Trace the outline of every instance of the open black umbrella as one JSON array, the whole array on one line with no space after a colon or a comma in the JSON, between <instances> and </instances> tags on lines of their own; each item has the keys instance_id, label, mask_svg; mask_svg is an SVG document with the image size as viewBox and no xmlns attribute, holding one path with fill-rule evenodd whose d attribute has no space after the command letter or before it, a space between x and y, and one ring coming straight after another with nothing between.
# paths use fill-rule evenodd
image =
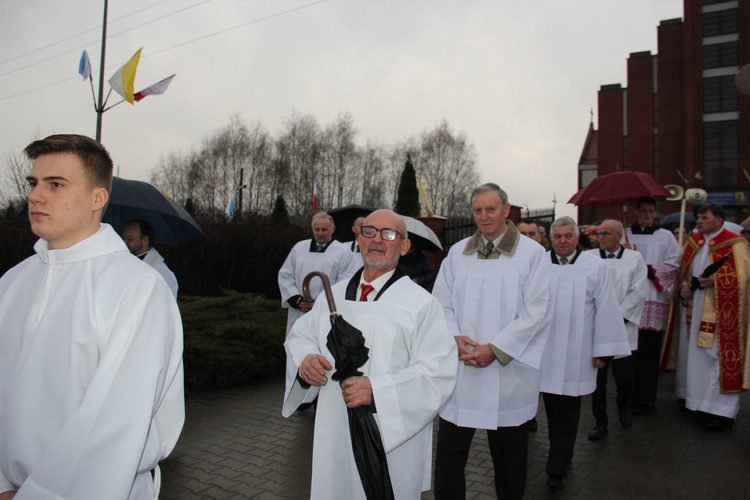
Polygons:
<instances>
[{"instance_id":1,"label":"open black umbrella","mask_svg":"<svg viewBox=\"0 0 750 500\"><path fill-rule=\"evenodd\" d=\"M128 222L135 219L142 219L148 221L154 229L156 244L171 246L176 246L188 240L206 236L198 224L186 210L171 198L164 194L153 186L145 182L114 177L112 191L108 207L103 217L103 222L109 223L120 235Z\"/></svg>"},{"instance_id":2,"label":"open black umbrella","mask_svg":"<svg viewBox=\"0 0 750 500\"><path fill-rule=\"evenodd\" d=\"M347 408L347 413L354 457L366 497L370 500L390 500L394 498L385 451L377 424L374 418L372 406L368 405L355 408ZM365 345L364 336L360 331L344 320L337 311L327 274L314 270L303 279L303 294L306 301L312 301L309 291L309 281L317 275L322 280L330 312L331 330L328 335L326 346L334 357L336 371L331 378L339 383L349 377L363 375L358 369L368 361L369 350Z\"/></svg>"},{"instance_id":3,"label":"open black umbrella","mask_svg":"<svg viewBox=\"0 0 750 500\"><path fill-rule=\"evenodd\" d=\"M681 214L680 212L677 212L666 215L659 219L659 225L663 228L670 230L679 225L680 218ZM689 228L695 227L695 218L694 214L690 212L686 212L684 221Z\"/></svg>"},{"instance_id":4,"label":"open black umbrella","mask_svg":"<svg viewBox=\"0 0 750 500\"><path fill-rule=\"evenodd\" d=\"M206 236L196 221L182 206L150 184L145 182L114 177L108 206L101 221L112 225L118 234L122 234L124 227L131 221L137 219L145 220L151 224L155 234L155 245L177 246L190 239ZM16 221L28 224L28 213L25 209L19 216Z\"/></svg>"},{"instance_id":5,"label":"open black umbrella","mask_svg":"<svg viewBox=\"0 0 750 500\"><path fill-rule=\"evenodd\" d=\"M351 229L354 222L358 217L366 217L375 210L359 205L348 205L346 206L337 208L328 211L328 214L333 218L336 228L333 236L337 241L344 242L353 241L355 236Z\"/></svg>"}]
</instances>

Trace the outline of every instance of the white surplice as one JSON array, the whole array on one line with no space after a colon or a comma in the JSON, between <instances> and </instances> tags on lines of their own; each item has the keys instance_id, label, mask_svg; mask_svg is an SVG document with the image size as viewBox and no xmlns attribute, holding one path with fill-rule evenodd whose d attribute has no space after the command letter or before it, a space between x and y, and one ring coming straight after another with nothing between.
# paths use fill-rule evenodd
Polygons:
<instances>
[{"instance_id":1,"label":"white surplice","mask_svg":"<svg viewBox=\"0 0 750 500\"><path fill-rule=\"evenodd\" d=\"M144 262L152 267L163 277L175 298L177 297L178 287L178 282L173 272L169 269L160 253L155 248L151 248L146 254L143 259Z\"/></svg>"},{"instance_id":2,"label":"white surplice","mask_svg":"<svg viewBox=\"0 0 750 500\"><path fill-rule=\"evenodd\" d=\"M35 244L36 254L7 272L0 280L0 492L20 487L15 499L151 499L154 495L151 471L176 445L184 420L182 353L182 324L176 302L160 274L130 254L125 244L109 225L103 224L95 235L67 249L50 250L43 239Z\"/></svg>"},{"instance_id":3,"label":"white surplice","mask_svg":"<svg viewBox=\"0 0 750 500\"><path fill-rule=\"evenodd\" d=\"M296 295L302 295L302 284L305 277L312 271L318 271L326 273L332 285L345 278L345 274L349 269L352 258L352 253L347 246L335 240L331 242L324 252L310 252L312 240L308 239L299 242L293 247L279 271L278 282L281 295L282 308L288 308L287 335L295 321L304 314L301 311L290 307L287 300ZM316 278L310 282L310 293L312 297L317 297L323 289L320 279Z\"/></svg>"},{"instance_id":4,"label":"white surplice","mask_svg":"<svg viewBox=\"0 0 750 500\"><path fill-rule=\"evenodd\" d=\"M646 291L646 297L641 320L640 329L664 331L666 327L670 296L670 290L677 278L682 250L671 232L664 229L658 229L652 234L633 234L631 227L626 228L627 240L633 249L641 254L646 265L651 266L662 287L662 292L649 281ZM624 235L620 244L625 244L626 240Z\"/></svg>"},{"instance_id":5,"label":"white surplice","mask_svg":"<svg viewBox=\"0 0 750 500\"><path fill-rule=\"evenodd\" d=\"M286 332L287 338L294 323L306 313L302 311L289 306L288 299L296 295L302 295L302 286L304 278L312 271L319 271L325 273L332 284L351 277L349 273L353 256L348 246L333 239L324 252L311 252L312 239L308 239L299 242L293 247L279 271L278 278L282 307L288 309ZM317 297L323 290L322 281L318 278L313 278L309 285L310 297ZM289 388L295 376L294 366L287 359L286 370L286 388Z\"/></svg>"},{"instance_id":6,"label":"white surplice","mask_svg":"<svg viewBox=\"0 0 750 500\"><path fill-rule=\"evenodd\" d=\"M341 282L332 287L338 310L345 320L363 333L370 358L360 369L370 380L377 412L376 417L386 453L396 499L419 499L421 491L430 489L432 454L432 422L439 408L453 390L458 362L455 341L448 331L443 313L438 302L423 289L404 276L383 291L374 303L345 300L346 282ZM311 499L365 499L364 493L353 456L346 407L339 384L331 379L332 371L327 373L329 380L326 386L303 389L298 380L287 390L282 414L289 417L302 402L308 402L319 396L315 418ZM330 328L329 309L325 298L320 296L311 312L295 323L285 345L288 357L298 366L309 353L323 354L335 368L335 362L326 345Z\"/></svg>"},{"instance_id":7,"label":"white surplice","mask_svg":"<svg viewBox=\"0 0 750 500\"><path fill-rule=\"evenodd\" d=\"M551 294L547 341L543 358L541 392L569 396L580 396L590 394L595 390L597 369L592 362L593 357L628 356L631 351L620 308L607 265L599 258L583 251L573 263L565 265L552 264L549 252L546 257L550 273L550 286Z\"/></svg>"},{"instance_id":8,"label":"white surplice","mask_svg":"<svg viewBox=\"0 0 750 500\"><path fill-rule=\"evenodd\" d=\"M627 333L631 351L638 350L638 330L645 301L647 287L651 286L648 282L646 265L640 253L629 249L624 249L621 258L608 258L602 259L609 269L612 280L612 285L615 290L621 309L622 317L628 321L625 325ZM586 251L599 259L601 255L599 248Z\"/></svg>"},{"instance_id":9,"label":"white surplice","mask_svg":"<svg viewBox=\"0 0 750 500\"><path fill-rule=\"evenodd\" d=\"M476 252L463 254L470 237L453 245L442 264L433 288L433 294L443 306L452 336L466 335L480 344L491 344L513 359L505 366L496 361L484 368L475 368L459 363L458 379L455 391L440 412L440 417L459 426L482 429L494 429L521 425L535 416L537 412L541 374L539 370L546 338L543 326L549 298L549 276L543 247L530 239L521 236L512 254L502 253L498 259L478 259ZM506 234L502 241L513 235Z\"/></svg>"}]
</instances>

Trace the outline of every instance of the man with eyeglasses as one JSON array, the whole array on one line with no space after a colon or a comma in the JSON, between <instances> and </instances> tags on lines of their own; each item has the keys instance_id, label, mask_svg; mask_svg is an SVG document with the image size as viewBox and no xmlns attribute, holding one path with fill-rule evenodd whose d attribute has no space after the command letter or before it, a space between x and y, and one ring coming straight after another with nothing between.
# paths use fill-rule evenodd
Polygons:
<instances>
[{"instance_id":1,"label":"man with eyeglasses","mask_svg":"<svg viewBox=\"0 0 750 500\"><path fill-rule=\"evenodd\" d=\"M354 255L346 245L333 239L333 234L335 227L332 217L325 212L317 212L312 218L312 225L313 238L301 241L295 244L279 271L278 276L278 282L281 295L282 307L288 309L286 332L287 338L294 322L312 309L313 303L306 302L302 295L302 283L306 275L313 271L320 271L325 273L332 283L348 278ZM286 374L286 387L289 388L295 377L295 367L287 359ZM321 282L316 279L310 286L310 291L313 297L317 296L323 289Z\"/></svg>"},{"instance_id":2,"label":"man with eyeglasses","mask_svg":"<svg viewBox=\"0 0 750 500\"><path fill-rule=\"evenodd\" d=\"M365 495L353 456L346 409L370 405L375 412L387 459L387 466L396 498L419 499L422 491L429 490L431 480L432 420L455 386L457 360L455 343L448 330L444 314L437 300L409 278L398 264L398 259L411 248L402 218L390 210L377 210L365 219L358 240L365 266L348 281L336 284L331 288L338 311L346 321L362 332L370 359L360 369L363 375L347 378L339 384L329 380L335 362L327 347L327 338L331 327L329 306L324 298L317 299L311 312L295 323L285 345L289 359L293 361L297 375L294 384L286 392L282 415L290 416L299 404L318 398L313 453L311 499L364 499Z\"/></svg>"},{"instance_id":3,"label":"man with eyeglasses","mask_svg":"<svg viewBox=\"0 0 750 500\"><path fill-rule=\"evenodd\" d=\"M549 323L546 328L548 337L543 356L541 390L548 421L550 447L546 467L548 488L552 491L562 490L568 466L571 462L579 424L582 396L592 393L596 389L597 369L605 366L609 357L629 355L631 351L624 324L621 320L612 321L622 316L608 268L601 259L578 248L580 233L577 223L571 217L561 217L551 224L552 249L547 256L550 279L551 301L547 315Z\"/></svg>"},{"instance_id":4,"label":"man with eyeglasses","mask_svg":"<svg viewBox=\"0 0 750 500\"><path fill-rule=\"evenodd\" d=\"M608 218L601 223L598 230L599 248L586 251L592 255L601 258L609 269L613 286L617 296L631 351L637 351L638 328L645 300L647 281L647 268L639 252L621 247L620 242L624 230L622 222ZM592 395L592 410L595 421L595 427L588 435L589 440L596 441L606 436L608 432L608 418L606 408L607 403L606 388L609 364L611 367L617 390L617 408L621 425L626 428L632 427L632 420L630 406L633 388L632 355L615 357L608 365L598 368L595 391Z\"/></svg>"},{"instance_id":5,"label":"man with eyeglasses","mask_svg":"<svg viewBox=\"0 0 750 500\"><path fill-rule=\"evenodd\" d=\"M659 364L663 335L666 328L669 309L669 289L675 283L682 249L670 232L660 227L657 221L657 201L649 197L640 199L636 205L637 221L625 230L627 237L622 237L621 244L629 243L631 248L639 252L647 265L648 275L648 283L645 302L638 334L638 350L633 354L634 372L634 391L631 405L633 414L637 415L654 412L659 372Z\"/></svg>"},{"instance_id":6,"label":"man with eyeglasses","mask_svg":"<svg viewBox=\"0 0 750 500\"><path fill-rule=\"evenodd\" d=\"M471 208L478 232L452 246L440 269L432 291L442 305L457 346L459 363L458 383L450 399L440 412L435 471L435 499L460 500L466 497L465 470L473 436L478 428L486 430L493 463L496 495L502 499L521 499L525 494L528 447L527 422L536 416L539 400L540 366L545 340L542 329L549 298L549 271L544 264L545 251L541 245L521 235L515 224L507 219L510 207L507 194L496 184L488 183L475 188L471 194Z\"/></svg>"}]
</instances>

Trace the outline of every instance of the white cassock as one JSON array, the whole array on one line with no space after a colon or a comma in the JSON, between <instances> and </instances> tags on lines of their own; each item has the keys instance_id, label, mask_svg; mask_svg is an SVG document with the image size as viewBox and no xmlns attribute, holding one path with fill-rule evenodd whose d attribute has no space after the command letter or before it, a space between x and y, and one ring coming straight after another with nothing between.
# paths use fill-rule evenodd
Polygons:
<instances>
[{"instance_id":1,"label":"white cassock","mask_svg":"<svg viewBox=\"0 0 750 500\"><path fill-rule=\"evenodd\" d=\"M626 230L628 241L633 249L641 254L646 265L651 265L664 290L660 291L649 281L646 290L646 297L640 325L641 329L660 331L664 331L666 327L670 296L670 288L677 278L682 250L671 232L664 229L658 229L652 234L634 234L629 226ZM620 243L625 244L625 236Z\"/></svg>"},{"instance_id":2,"label":"white cassock","mask_svg":"<svg viewBox=\"0 0 750 500\"><path fill-rule=\"evenodd\" d=\"M389 287L373 302L360 302L344 299L348 283L342 282L332 286L337 309L345 320L363 333L370 358L359 370L370 379L376 411L376 417L386 453L396 499L419 499L422 491L429 490L431 482L432 444L432 422L440 407L454 388L458 362L455 341L448 331L442 310L434 298L404 275ZM289 417L302 402L309 402L319 395L315 418L315 433L313 449L312 499L365 499L364 493L353 456L346 406L338 383L331 379L332 371L327 373L329 380L326 386L303 389L298 380L287 390L282 414ZM335 369L335 361L326 346L328 334L331 328L328 304L321 295L310 313L296 322L285 344L287 354L297 368L308 354L323 354ZM359 273L353 279L359 285Z\"/></svg>"},{"instance_id":3,"label":"white cassock","mask_svg":"<svg viewBox=\"0 0 750 500\"><path fill-rule=\"evenodd\" d=\"M110 226L104 223L96 234L68 249L50 250L42 239L35 244L36 254L7 272L0 280L0 471L0 492L20 488L15 499L151 499L155 495L150 471L173 450L185 420L182 360L182 325L176 301L160 275L128 252L126 245Z\"/></svg>"},{"instance_id":4,"label":"white cassock","mask_svg":"<svg viewBox=\"0 0 750 500\"><path fill-rule=\"evenodd\" d=\"M551 296L548 327L549 332L543 358L541 392L567 396L581 396L590 394L595 390L597 369L592 362L593 357L626 356L631 352L620 309L607 265L601 259L583 251L573 263L565 265L553 264L549 251L546 258L550 271L550 284Z\"/></svg>"},{"instance_id":5,"label":"white cassock","mask_svg":"<svg viewBox=\"0 0 750 500\"><path fill-rule=\"evenodd\" d=\"M617 296L623 318L628 320L625 326L631 351L636 351L638 347L638 330L645 301L647 287L651 286L648 282L646 265L640 253L632 250L621 248L623 254L618 258L606 258L602 259L610 270L611 282ZM601 257L599 248L586 251L597 258Z\"/></svg>"},{"instance_id":6,"label":"white cassock","mask_svg":"<svg viewBox=\"0 0 750 500\"><path fill-rule=\"evenodd\" d=\"M542 246L527 238L519 236L517 246L511 256L505 252L497 259L478 259L476 253L463 254L470 237L453 245L442 264L433 288L433 294L442 305L452 336L466 335L480 344L491 344L513 358L505 367L496 361L481 369L459 364L456 389L449 400L440 411L440 417L462 427L484 429L518 426L533 418L537 412L541 374L539 370L546 338L543 326L549 298L549 273L544 261L545 252ZM501 245L511 235L507 233L501 241Z\"/></svg>"},{"instance_id":7,"label":"white cassock","mask_svg":"<svg viewBox=\"0 0 750 500\"><path fill-rule=\"evenodd\" d=\"M155 248L151 248L143 258L143 262L144 262L152 267L163 277L175 298L177 297L178 287L178 283L174 274L165 263L164 259Z\"/></svg>"},{"instance_id":8,"label":"white cassock","mask_svg":"<svg viewBox=\"0 0 750 500\"><path fill-rule=\"evenodd\" d=\"M311 251L313 240L308 238L295 244L279 271L278 278L282 307L288 309L288 315L286 329L287 338L293 324L304 315L303 311L289 306L288 299L296 295L302 295L302 284L305 277L312 271L319 271L325 273L332 284L352 276L347 275L352 261L352 253L348 246L337 241L333 240L323 253ZM316 297L322 292L323 288L320 278L311 280L309 288L311 297ZM292 383L296 374L294 366L287 359L286 370L286 388L288 389Z\"/></svg>"}]
</instances>

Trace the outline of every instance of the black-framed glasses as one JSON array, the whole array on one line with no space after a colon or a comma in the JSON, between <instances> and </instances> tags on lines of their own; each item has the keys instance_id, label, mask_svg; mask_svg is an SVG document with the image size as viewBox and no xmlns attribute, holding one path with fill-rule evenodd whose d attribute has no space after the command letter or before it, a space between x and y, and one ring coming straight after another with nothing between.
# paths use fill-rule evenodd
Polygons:
<instances>
[{"instance_id":1,"label":"black-framed glasses","mask_svg":"<svg viewBox=\"0 0 750 500\"><path fill-rule=\"evenodd\" d=\"M397 236L401 236L403 239L403 235L398 231L394 229L388 228L378 228L371 226L361 226L361 235L369 239L374 238L376 234L380 233L381 237L384 241L394 241Z\"/></svg>"}]
</instances>

